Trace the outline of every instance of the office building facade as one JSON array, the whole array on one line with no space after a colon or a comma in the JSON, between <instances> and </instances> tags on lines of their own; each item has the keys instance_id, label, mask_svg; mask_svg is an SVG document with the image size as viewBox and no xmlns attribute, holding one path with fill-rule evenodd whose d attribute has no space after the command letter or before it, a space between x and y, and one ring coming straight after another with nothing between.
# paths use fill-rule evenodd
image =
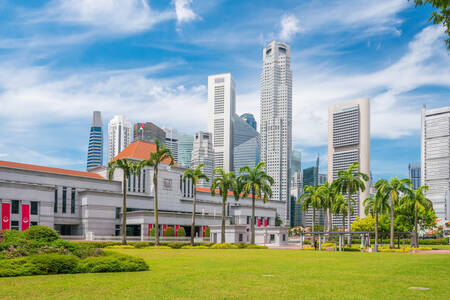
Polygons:
<instances>
[{"instance_id":1,"label":"office building facade","mask_svg":"<svg viewBox=\"0 0 450 300\"><path fill-rule=\"evenodd\" d=\"M89 143L88 147L87 162L87 170L98 167L103 165L103 134L101 112L99 111L94 111L93 114L92 124L90 130Z\"/></svg>"},{"instance_id":2,"label":"office building facade","mask_svg":"<svg viewBox=\"0 0 450 300\"><path fill-rule=\"evenodd\" d=\"M256 167L260 160L260 138L259 134L252 126L242 119L235 114L232 118L233 133L232 137L233 141L233 170L238 174L240 170L243 166L248 166L252 168Z\"/></svg>"},{"instance_id":3,"label":"office building facade","mask_svg":"<svg viewBox=\"0 0 450 300\"><path fill-rule=\"evenodd\" d=\"M194 137L191 135L185 133L179 132L178 135L178 163L182 166L189 168L191 166L191 162L193 149L193 145Z\"/></svg>"},{"instance_id":4,"label":"office building facade","mask_svg":"<svg viewBox=\"0 0 450 300\"><path fill-rule=\"evenodd\" d=\"M166 138L166 134L164 130L153 123L151 122L146 122L144 123L135 123L133 126L133 137L134 137L133 141L137 141L140 140L154 143L157 138L161 143L165 143Z\"/></svg>"},{"instance_id":5,"label":"office building facade","mask_svg":"<svg viewBox=\"0 0 450 300\"><path fill-rule=\"evenodd\" d=\"M213 171L215 167L214 160L214 154L212 138L212 134L204 131L200 131L195 134L194 139L193 147L191 164L191 168L196 168L199 164L204 164L203 169L203 173L209 177L210 181L208 182L203 179L200 180L198 184L199 187L210 187L213 176Z\"/></svg>"},{"instance_id":6,"label":"office building facade","mask_svg":"<svg viewBox=\"0 0 450 300\"><path fill-rule=\"evenodd\" d=\"M110 161L131 143L132 137L132 129L131 124L125 117L120 115L116 115L110 121L108 125L108 161Z\"/></svg>"},{"instance_id":7,"label":"office building facade","mask_svg":"<svg viewBox=\"0 0 450 300\"><path fill-rule=\"evenodd\" d=\"M242 119L246 122L255 130L257 130L257 123L255 119L253 114L247 113L243 114L239 117Z\"/></svg>"},{"instance_id":8,"label":"office building facade","mask_svg":"<svg viewBox=\"0 0 450 300\"><path fill-rule=\"evenodd\" d=\"M170 149L174 158L177 163L179 159L179 153L178 134L176 130L172 128L164 128L165 134L165 146Z\"/></svg>"},{"instance_id":9,"label":"office building facade","mask_svg":"<svg viewBox=\"0 0 450 300\"><path fill-rule=\"evenodd\" d=\"M421 168L420 163L416 163L410 163L408 167L408 169L409 179L410 179L412 184L412 188L415 190L420 187L421 183Z\"/></svg>"},{"instance_id":10,"label":"office building facade","mask_svg":"<svg viewBox=\"0 0 450 300\"><path fill-rule=\"evenodd\" d=\"M290 46L284 43L273 41L263 51L263 70L261 76L261 89L260 108L261 160L266 162L266 171L274 180L274 185L272 186L273 200L285 202L285 210L280 212L280 216L284 224L290 224L289 220L290 216L290 174L292 143L292 72L290 66Z\"/></svg>"}]
</instances>

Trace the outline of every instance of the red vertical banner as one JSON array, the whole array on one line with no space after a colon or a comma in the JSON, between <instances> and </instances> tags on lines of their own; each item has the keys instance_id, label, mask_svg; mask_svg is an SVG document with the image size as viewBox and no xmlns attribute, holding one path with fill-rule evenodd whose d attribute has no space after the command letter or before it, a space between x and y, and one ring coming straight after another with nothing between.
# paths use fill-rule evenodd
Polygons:
<instances>
[{"instance_id":1,"label":"red vertical banner","mask_svg":"<svg viewBox=\"0 0 450 300\"><path fill-rule=\"evenodd\" d=\"M266 218L264 221L264 226L267 227L268 225L268 221Z\"/></svg>"},{"instance_id":2,"label":"red vertical banner","mask_svg":"<svg viewBox=\"0 0 450 300\"><path fill-rule=\"evenodd\" d=\"M178 235L178 231L180 227L180 225L175 225L175 236L177 236Z\"/></svg>"},{"instance_id":3,"label":"red vertical banner","mask_svg":"<svg viewBox=\"0 0 450 300\"><path fill-rule=\"evenodd\" d=\"M250 229L252 232L254 224L253 223L253 218L251 218L251 229Z\"/></svg>"},{"instance_id":4,"label":"red vertical banner","mask_svg":"<svg viewBox=\"0 0 450 300\"><path fill-rule=\"evenodd\" d=\"M202 237L205 237L206 230L206 226L202 226Z\"/></svg>"},{"instance_id":5,"label":"red vertical banner","mask_svg":"<svg viewBox=\"0 0 450 300\"><path fill-rule=\"evenodd\" d=\"M8 203L2 203L2 230L6 230L10 229L10 204Z\"/></svg>"},{"instance_id":6,"label":"red vertical banner","mask_svg":"<svg viewBox=\"0 0 450 300\"><path fill-rule=\"evenodd\" d=\"M165 236L165 233L167 228L167 224L163 224L163 236Z\"/></svg>"},{"instance_id":7,"label":"red vertical banner","mask_svg":"<svg viewBox=\"0 0 450 300\"><path fill-rule=\"evenodd\" d=\"M29 221L30 215L30 205L26 204L22 204L22 231L24 231L28 229L30 225L30 219Z\"/></svg>"},{"instance_id":8,"label":"red vertical banner","mask_svg":"<svg viewBox=\"0 0 450 300\"><path fill-rule=\"evenodd\" d=\"M261 225L261 218L258 218L258 227L262 226Z\"/></svg>"},{"instance_id":9,"label":"red vertical banner","mask_svg":"<svg viewBox=\"0 0 450 300\"><path fill-rule=\"evenodd\" d=\"M148 229L148 235L150 236L151 235L151 231L153 227L153 224L149 224Z\"/></svg>"}]
</instances>

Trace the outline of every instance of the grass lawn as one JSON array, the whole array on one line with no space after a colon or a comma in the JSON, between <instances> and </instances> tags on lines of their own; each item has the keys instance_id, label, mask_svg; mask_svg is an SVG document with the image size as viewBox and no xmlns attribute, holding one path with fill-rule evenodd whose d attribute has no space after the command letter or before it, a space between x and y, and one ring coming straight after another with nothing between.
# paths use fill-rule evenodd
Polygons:
<instances>
[{"instance_id":1,"label":"grass lawn","mask_svg":"<svg viewBox=\"0 0 450 300\"><path fill-rule=\"evenodd\" d=\"M152 271L132 273L109 273L54 275L10 278L0 278L0 298L5 299L60 299L64 298L83 299L187 299L191 298L210 299L339 299L450 299L450 255L438 254L365 253L353 252L342 253L289 250L245 250L179 249L132 249L115 251L143 257L149 264ZM425 291L407 289L414 286L430 288Z\"/></svg>"}]
</instances>

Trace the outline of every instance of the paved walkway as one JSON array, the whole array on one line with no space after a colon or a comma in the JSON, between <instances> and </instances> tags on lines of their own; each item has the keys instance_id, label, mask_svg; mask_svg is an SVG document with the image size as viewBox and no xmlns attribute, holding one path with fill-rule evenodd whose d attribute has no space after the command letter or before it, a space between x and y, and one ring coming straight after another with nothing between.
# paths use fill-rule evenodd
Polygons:
<instances>
[{"instance_id":1,"label":"paved walkway","mask_svg":"<svg viewBox=\"0 0 450 300\"><path fill-rule=\"evenodd\" d=\"M420 250L415 252L415 253L420 254L450 254L450 249L440 249L438 250Z\"/></svg>"}]
</instances>

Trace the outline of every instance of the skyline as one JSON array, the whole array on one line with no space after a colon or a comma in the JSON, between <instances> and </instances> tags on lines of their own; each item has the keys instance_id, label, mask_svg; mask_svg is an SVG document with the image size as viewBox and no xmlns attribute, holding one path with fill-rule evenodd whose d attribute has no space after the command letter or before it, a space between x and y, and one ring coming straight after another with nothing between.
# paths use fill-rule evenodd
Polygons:
<instances>
[{"instance_id":1,"label":"skyline","mask_svg":"<svg viewBox=\"0 0 450 300\"><path fill-rule=\"evenodd\" d=\"M0 5L0 91L0 124L5 128L0 135L0 159L81 170L85 168L92 111L100 110L105 121L120 113L134 122L149 121L161 127L169 127L191 134L207 128L207 75L230 72L236 81L236 108L238 114L251 113L259 120L259 92L262 50L272 39L286 41L291 47L291 67L293 71L293 149L302 151L304 169L313 164L319 152L321 160L321 173L327 173L327 109L329 105L362 97L371 98L371 167L375 178L397 176L408 177L408 163L420 161L420 112L423 104L430 108L448 105L450 94L450 59L445 48L442 27L427 23L430 8L417 8L407 1L352 1L344 5L334 1L329 2L327 14L318 9L324 1L294 6L292 1L280 1L274 7L219 1L175 1L166 3L133 1L108 6L109 1L90 3L86 1L42 2L29 7L4 0ZM230 12L230 17L216 18L225 10ZM124 22L119 11L134 22ZM355 8L348 13L348 6Z\"/></svg>"}]
</instances>

